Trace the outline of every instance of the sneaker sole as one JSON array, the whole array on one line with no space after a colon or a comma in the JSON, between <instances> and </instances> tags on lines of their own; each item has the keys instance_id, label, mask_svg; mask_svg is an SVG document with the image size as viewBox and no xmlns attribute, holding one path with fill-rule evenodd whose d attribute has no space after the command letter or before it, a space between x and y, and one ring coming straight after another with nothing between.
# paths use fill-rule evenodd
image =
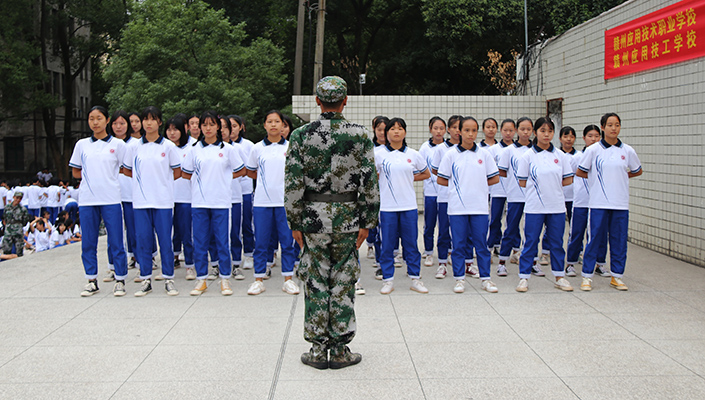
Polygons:
<instances>
[{"instance_id":1,"label":"sneaker sole","mask_svg":"<svg viewBox=\"0 0 705 400\"><path fill-rule=\"evenodd\" d=\"M524 293L522 292L527 292L528 290L528 288L518 288L518 287L514 289L518 292Z\"/></svg>"},{"instance_id":2,"label":"sneaker sole","mask_svg":"<svg viewBox=\"0 0 705 400\"><path fill-rule=\"evenodd\" d=\"M609 285L619 291L628 291L628 287L624 286L619 286L611 284Z\"/></svg>"},{"instance_id":3,"label":"sneaker sole","mask_svg":"<svg viewBox=\"0 0 705 400\"><path fill-rule=\"evenodd\" d=\"M170 296L176 296L180 293L178 291L172 292L166 291L166 294Z\"/></svg>"},{"instance_id":4,"label":"sneaker sole","mask_svg":"<svg viewBox=\"0 0 705 400\"><path fill-rule=\"evenodd\" d=\"M394 290L394 288L393 288L388 292L384 292L380 291L380 294L387 295L391 294Z\"/></svg>"},{"instance_id":5,"label":"sneaker sole","mask_svg":"<svg viewBox=\"0 0 705 400\"><path fill-rule=\"evenodd\" d=\"M94 292L88 293L81 293L81 297L90 297L97 293L99 293L99 290Z\"/></svg>"},{"instance_id":6,"label":"sneaker sole","mask_svg":"<svg viewBox=\"0 0 705 400\"><path fill-rule=\"evenodd\" d=\"M360 295L364 295L367 293L364 291L357 291L354 293L358 296Z\"/></svg>"},{"instance_id":7,"label":"sneaker sole","mask_svg":"<svg viewBox=\"0 0 705 400\"><path fill-rule=\"evenodd\" d=\"M113 292L114 297L122 297L126 295L126 292Z\"/></svg>"},{"instance_id":8,"label":"sneaker sole","mask_svg":"<svg viewBox=\"0 0 705 400\"><path fill-rule=\"evenodd\" d=\"M447 276L445 275L437 275L436 274L435 279L443 279Z\"/></svg>"},{"instance_id":9,"label":"sneaker sole","mask_svg":"<svg viewBox=\"0 0 705 400\"><path fill-rule=\"evenodd\" d=\"M152 290L150 290L146 292L137 292L133 295L136 297L143 297L152 292Z\"/></svg>"},{"instance_id":10,"label":"sneaker sole","mask_svg":"<svg viewBox=\"0 0 705 400\"><path fill-rule=\"evenodd\" d=\"M205 290L203 291L198 291L192 290L190 293L191 296L200 296L203 292L204 294Z\"/></svg>"},{"instance_id":11,"label":"sneaker sole","mask_svg":"<svg viewBox=\"0 0 705 400\"><path fill-rule=\"evenodd\" d=\"M225 296L229 296L233 294L233 291L231 290L229 291L221 291L221 295Z\"/></svg>"},{"instance_id":12,"label":"sneaker sole","mask_svg":"<svg viewBox=\"0 0 705 400\"><path fill-rule=\"evenodd\" d=\"M574 289L571 287L564 287L559 285L555 285L554 283L554 287L559 289L563 291L570 292L572 292Z\"/></svg>"},{"instance_id":13,"label":"sneaker sole","mask_svg":"<svg viewBox=\"0 0 705 400\"><path fill-rule=\"evenodd\" d=\"M414 291L418 293L424 294L428 294L428 290L424 291L422 291L416 288L411 287L410 290Z\"/></svg>"},{"instance_id":14,"label":"sneaker sole","mask_svg":"<svg viewBox=\"0 0 705 400\"><path fill-rule=\"evenodd\" d=\"M350 366L358 364L362 361L360 360L362 359L351 362L340 363L334 362L330 362L329 360L328 367L331 369L341 369Z\"/></svg>"},{"instance_id":15,"label":"sneaker sole","mask_svg":"<svg viewBox=\"0 0 705 400\"><path fill-rule=\"evenodd\" d=\"M103 278L102 281L107 283L108 282L114 282L115 280L115 278L113 277L109 278L105 277L107 278Z\"/></svg>"},{"instance_id":16,"label":"sneaker sole","mask_svg":"<svg viewBox=\"0 0 705 400\"><path fill-rule=\"evenodd\" d=\"M580 286L580 290L585 291L591 291L592 289L592 287L590 286Z\"/></svg>"},{"instance_id":17,"label":"sneaker sole","mask_svg":"<svg viewBox=\"0 0 705 400\"><path fill-rule=\"evenodd\" d=\"M233 279L236 280L245 280L245 276L243 275L239 275L237 276L233 276Z\"/></svg>"},{"instance_id":18,"label":"sneaker sole","mask_svg":"<svg viewBox=\"0 0 705 400\"><path fill-rule=\"evenodd\" d=\"M465 290L464 289L460 290L458 290L454 288L453 291L455 293L459 293L457 294L464 293Z\"/></svg>"}]
</instances>

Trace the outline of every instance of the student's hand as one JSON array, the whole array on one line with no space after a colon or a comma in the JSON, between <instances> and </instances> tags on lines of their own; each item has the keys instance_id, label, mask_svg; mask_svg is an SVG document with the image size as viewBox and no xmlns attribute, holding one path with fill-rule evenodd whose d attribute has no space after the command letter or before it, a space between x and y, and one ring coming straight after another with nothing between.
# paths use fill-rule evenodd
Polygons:
<instances>
[{"instance_id":1,"label":"student's hand","mask_svg":"<svg viewBox=\"0 0 705 400\"><path fill-rule=\"evenodd\" d=\"M294 239L299 245L302 249L304 248L304 244L303 235L301 231L295 231L297 230L291 232Z\"/></svg>"},{"instance_id":2,"label":"student's hand","mask_svg":"<svg viewBox=\"0 0 705 400\"><path fill-rule=\"evenodd\" d=\"M356 250L360 248L362 244L368 236L370 230L361 228L358 232L358 235L356 243Z\"/></svg>"}]
</instances>

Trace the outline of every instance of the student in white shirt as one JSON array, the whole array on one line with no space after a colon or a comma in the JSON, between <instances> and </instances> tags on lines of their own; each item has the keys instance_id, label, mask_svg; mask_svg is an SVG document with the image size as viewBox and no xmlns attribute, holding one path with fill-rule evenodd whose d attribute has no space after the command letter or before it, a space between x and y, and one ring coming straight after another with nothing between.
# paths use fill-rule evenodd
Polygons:
<instances>
[{"instance_id":1,"label":"student in white shirt","mask_svg":"<svg viewBox=\"0 0 705 400\"><path fill-rule=\"evenodd\" d=\"M48 250L51 248L50 243L50 239L51 229L47 227L45 222L42 218L38 218L30 224L29 231L33 235L35 250L36 252L40 252Z\"/></svg>"},{"instance_id":2,"label":"student in white shirt","mask_svg":"<svg viewBox=\"0 0 705 400\"><path fill-rule=\"evenodd\" d=\"M507 147L502 151L498 164L501 177L507 178L505 188L507 195L506 227L501 242L499 261L499 268L503 267L508 259L512 263L519 264L519 253L521 246L521 239L520 224L522 217L525 203L524 188L520 186L517 171L519 160L531 147L530 138L533 132L533 123L527 116L517 119L518 139L513 144ZM543 276L542 272L538 270L536 275Z\"/></svg>"},{"instance_id":3,"label":"student in white shirt","mask_svg":"<svg viewBox=\"0 0 705 400\"><path fill-rule=\"evenodd\" d=\"M229 249L228 232L231 204L231 181L245 173L244 164L235 148L224 143L221 134L221 121L215 111L205 111L199 121L200 139L192 145L182 163L182 177L191 180L192 227L194 234L194 258L197 276L197 284L190 294L195 297L207 290L208 264L208 248L211 234L215 239L219 262L220 287L222 296L233 294L229 279L232 273Z\"/></svg>"},{"instance_id":4,"label":"student in white shirt","mask_svg":"<svg viewBox=\"0 0 705 400\"><path fill-rule=\"evenodd\" d=\"M78 217L78 204L77 199L76 199L72 197L68 197L64 206L64 210L68 212L70 218L74 220Z\"/></svg>"},{"instance_id":5,"label":"student in white shirt","mask_svg":"<svg viewBox=\"0 0 705 400\"><path fill-rule=\"evenodd\" d=\"M9 191L9 189L8 185L6 181L2 180L1 182L0 180L0 219L4 218L3 217L5 205L9 203L7 195Z\"/></svg>"},{"instance_id":6,"label":"student in white shirt","mask_svg":"<svg viewBox=\"0 0 705 400\"><path fill-rule=\"evenodd\" d=\"M489 186L499 183L499 172L490 153L475 143L478 131L478 122L472 117L465 117L460 120L461 143L449 150L443 158L438 169L438 184L448 187L449 196L448 211L453 242L453 274L456 281L454 293L462 293L465 289L465 259L472 258L467 237L471 237L477 254L482 289L494 294L499 290L490 279L491 254L486 244L489 221L488 204Z\"/></svg>"},{"instance_id":7,"label":"student in white shirt","mask_svg":"<svg viewBox=\"0 0 705 400\"><path fill-rule=\"evenodd\" d=\"M438 193L438 188L437 177L434 173L429 178L423 181L424 201L424 229L423 233L424 243L424 265L428 267L433 266L434 235L438 218L438 205L437 201ZM431 137L423 143L418 153L425 159L429 171L432 170L433 157L436 147L444 142L444 135L446 131L446 124L444 120L438 116L433 116L429 122L429 132Z\"/></svg>"},{"instance_id":8,"label":"student in white shirt","mask_svg":"<svg viewBox=\"0 0 705 400\"><path fill-rule=\"evenodd\" d=\"M375 164L379 175L380 195L380 225L382 237L382 248L381 265L384 283L379 293L390 294L394 289L393 283L395 270L393 253L401 236L402 248L407 265L407 273L412 281L410 289L422 293L429 293L420 279L420 254L418 248L418 213L413 181L422 181L430 177L430 172L424 159L417 151L407 147L405 139L406 135L406 122L400 118L392 118L385 129L386 145L375 153Z\"/></svg>"},{"instance_id":9,"label":"student in white shirt","mask_svg":"<svg viewBox=\"0 0 705 400\"><path fill-rule=\"evenodd\" d=\"M490 222L487 243L489 248L494 249L494 253L498 255L502 236L502 218L506 203L507 195L505 188L507 184L507 177L500 176L499 184L490 186ZM506 148L514 143L514 137L516 130L515 122L511 119L506 119L502 121L500 129L502 140L488 149L494 160L498 166L501 154ZM497 276L507 276L506 265L500 264L497 270Z\"/></svg>"},{"instance_id":10,"label":"student in white shirt","mask_svg":"<svg viewBox=\"0 0 705 400\"><path fill-rule=\"evenodd\" d=\"M144 133L140 114L136 112L132 112L128 114L128 116L130 125L132 129L132 136L137 139L140 139Z\"/></svg>"},{"instance_id":11,"label":"student in white shirt","mask_svg":"<svg viewBox=\"0 0 705 400\"><path fill-rule=\"evenodd\" d=\"M90 138L81 139L76 143L69 164L73 169L73 178L82 179L80 187L80 213L83 224L82 256L86 277L90 281L81 294L84 298L100 291L97 284L97 251L98 231L101 218L104 222L115 267L116 282L113 293L116 297L125 295L124 280L127 275L127 262L123 242L123 235L120 187L118 179L119 171L124 159L125 147L124 142L109 135L106 130L109 121L107 109L96 105L89 111L88 122L93 134Z\"/></svg>"},{"instance_id":12,"label":"student in white shirt","mask_svg":"<svg viewBox=\"0 0 705 400\"><path fill-rule=\"evenodd\" d=\"M128 147L126 156L123 163L123 173L132 178L132 199L135 222L136 244L136 254L140 269L141 288L135 293L135 297L142 297L151 292L152 264L151 260L152 248L151 242L155 231L160 248L162 276L165 280L165 292L171 296L179 295L174 283L174 258L171 240L174 200L173 181L181 176L181 161L175 145L159 133L162 122L162 113L157 107L148 106L141 115L143 129L145 133L140 141L135 145Z\"/></svg>"},{"instance_id":13,"label":"student in white shirt","mask_svg":"<svg viewBox=\"0 0 705 400\"><path fill-rule=\"evenodd\" d=\"M368 249L367 254L367 258L375 258L374 266L376 266L375 279L382 280L383 276L380 260L382 250L382 238L379 226L376 227L370 230L366 240ZM388 118L380 115L375 117L372 121L372 124L374 136L372 140L375 147L374 152L375 156L379 149L380 150L384 149L386 142L384 131L389 122Z\"/></svg>"},{"instance_id":14,"label":"student in white shirt","mask_svg":"<svg viewBox=\"0 0 705 400\"><path fill-rule=\"evenodd\" d=\"M38 179L31 185L25 188L25 196L28 200L28 210L30 214L35 217L41 217L41 197L45 196L45 191Z\"/></svg>"},{"instance_id":15,"label":"student in white shirt","mask_svg":"<svg viewBox=\"0 0 705 400\"><path fill-rule=\"evenodd\" d=\"M479 146L486 149L498 143L495 138L497 131L498 126L497 122L494 118L490 117L483 120L482 125L482 130L485 138L481 140Z\"/></svg>"},{"instance_id":16,"label":"student in white shirt","mask_svg":"<svg viewBox=\"0 0 705 400\"><path fill-rule=\"evenodd\" d=\"M240 267L242 263L242 253L243 247L241 237L242 205L243 200L242 189L240 181L243 178L233 179L231 183L230 244L233 280L244 280L245 278ZM221 124L223 140L229 145L235 148L240 155L244 161L244 154L241 145L231 140L232 124L229 118L225 117L221 117Z\"/></svg>"},{"instance_id":17,"label":"student in white shirt","mask_svg":"<svg viewBox=\"0 0 705 400\"><path fill-rule=\"evenodd\" d=\"M643 171L639 158L632 147L620 141L621 120L617 114L609 113L602 116L600 121L603 139L598 143L586 149L579 165L578 176L588 179L590 191L590 239L586 247L583 262L581 290L592 290L591 282L600 248L605 247L609 236L611 280L610 285L620 291L629 290L622 280L626 264L629 210L629 179L641 175Z\"/></svg>"},{"instance_id":18,"label":"student in white shirt","mask_svg":"<svg viewBox=\"0 0 705 400\"><path fill-rule=\"evenodd\" d=\"M186 268L185 280L196 280L196 275L194 264L194 251L192 235L191 182L191 181L180 176L173 182L174 198L173 231L173 243L174 260L175 266L180 264L178 257L183 248L184 260ZM187 133L184 119L172 118L165 123L165 128L166 137L176 145L178 154L180 160L184 160L193 146L188 144L190 136Z\"/></svg>"},{"instance_id":19,"label":"student in white shirt","mask_svg":"<svg viewBox=\"0 0 705 400\"><path fill-rule=\"evenodd\" d=\"M248 289L248 295L257 295L265 291L263 280L266 276L267 270L267 259L271 254L271 237L275 231L281 246L281 269L285 280L282 290L287 293L293 295L299 293L299 286L292 280L295 258L292 232L288 225L284 205L284 181L286 154L288 143L281 134L283 127L283 116L280 111L272 110L265 117L264 127L267 132L267 137L253 146L250 152L247 164L247 176L253 179L258 179L254 194L253 211L255 238L254 265L254 274L255 280Z\"/></svg>"},{"instance_id":20,"label":"student in white shirt","mask_svg":"<svg viewBox=\"0 0 705 400\"><path fill-rule=\"evenodd\" d=\"M71 237L71 233L68 231L64 222L59 222L51 233L50 236L50 243L49 248L51 249L69 244L72 242Z\"/></svg>"},{"instance_id":21,"label":"student in white shirt","mask_svg":"<svg viewBox=\"0 0 705 400\"><path fill-rule=\"evenodd\" d=\"M50 221L56 221L60 209L61 199L61 189L59 185L59 178L52 178L49 182L49 186L45 189L47 204L46 209L50 214Z\"/></svg>"},{"instance_id":22,"label":"student in white shirt","mask_svg":"<svg viewBox=\"0 0 705 400\"><path fill-rule=\"evenodd\" d=\"M253 190L254 192L253 180L247 176L243 176L235 180L240 183L242 194L242 217L241 224L242 242L244 257L242 265L242 269L252 269L254 265L253 262L253 254L255 246L255 240L252 211L253 203ZM249 140L244 137L246 131L246 127L244 119L237 115L228 115L231 125L230 140L240 146L241 154L243 161L248 160L250 152L254 144Z\"/></svg>"},{"instance_id":23,"label":"student in white shirt","mask_svg":"<svg viewBox=\"0 0 705 400\"><path fill-rule=\"evenodd\" d=\"M542 117L537 119L533 126L536 135L533 145L519 160L516 173L521 187L525 188L525 244L520 257L519 282L515 291L524 292L528 291L528 283L536 257L541 231L545 225L546 231L545 240L550 251L551 267L556 280L555 287L564 291L573 291L572 287L564 276L565 251L563 245L563 236L565 228L565 200L562 188L572 183L574 173L569 161L551 142L554 136L554 124L549 118Z\"/></svg>"}]
</instances>

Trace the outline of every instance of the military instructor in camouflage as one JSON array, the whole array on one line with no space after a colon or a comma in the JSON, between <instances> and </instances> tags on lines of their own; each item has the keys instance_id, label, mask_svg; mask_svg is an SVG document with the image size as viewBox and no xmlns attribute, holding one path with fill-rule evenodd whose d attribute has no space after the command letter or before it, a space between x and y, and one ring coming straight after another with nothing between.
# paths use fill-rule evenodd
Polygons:
<instances>
[{"instance_id":1,"label":"military instructor in camouflage","mask_svg":"<svg viewBox=\"0 0 705 400\"><path fill-rule=\"evenodd\" d=\"M15 246L15 250L18 257L22 257L25 243L24 240L23 227L34 219L25 207L20 204L23 197L23 192L16 191L14 194L11 204L6 205L3 217L6 226L2 245L3 254L7 255L11 254L13 245Z\"/></svg>"},{"instance_id":2,"label":"military instructor in camouflage","mask_svg":"<svg viewBox=\"0 0 705 400\"><path fill-rule=\"evenodd\" d=\"M290 136L286 162L285 203L287 217L295 239L303 250L297 275L305 285L305 308L304 339L312 344L311 350L301 356L302 363L320 369L337 369L360 363L362 356L358 353L352 353L347 346L355 335L356 325L354 308L355 286L360 274L357 250L368 235L368 230L377 225L380 204L378 184L374 161L373 144L365 127L345 120L341 113L347 102L347 84L341 77L327 76L317 83L316 100L321 109L320 118L295 130Z\"/></svg>"}]
</instances>

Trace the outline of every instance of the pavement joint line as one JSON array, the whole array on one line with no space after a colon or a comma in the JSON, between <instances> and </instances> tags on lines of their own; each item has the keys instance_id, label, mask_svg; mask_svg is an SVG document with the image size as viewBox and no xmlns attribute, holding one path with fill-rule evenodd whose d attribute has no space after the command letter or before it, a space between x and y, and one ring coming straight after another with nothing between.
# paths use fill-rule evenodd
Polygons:
<instances>
[{"instance_id":1,"label":"pavement joint line","mask_svg":"<svg viewBox=\"0 0 705 400\"><path fill-rule=\"evenodd\" d=\"M112 399L135 373L154 351L163 341L171 332L175 326L179 323L192 307L201 299L200 295L196 300L191 303L176 320L169 329L162 337L152 348L134 369L128 376L125 380L121 382L117 389L110 395L109 399Z\"/></svg>"},{"instance_id":2,"label":"pavement joint line","mask_svg":"<svg viewBox=\"0 0 705 400\"><path fill-rule=\"evenodd\" d=\"M295 314L299 295L295 295L297 296L293 296L291 309L284 335L279 355L272 380L272 382L269 393L268 399L273 399L276 392L277 385L283 362L284 356L285 355L289 337Z\"/></svg>"},{"instance_id":3,"label":"pavement joint line","mask_svg":"<svg viewBox=\"0 0 705 400\"><path fill-rule=\"evenodd\" d=\"M424 390L423 383L421 380L416 366L407 341L404 332L402 328L396 308L395 308L392 296L389 296L389 300L395 315L395 318L400 329L401 334L403 338L406 349L412 363L416 377L423 395L423 399L427 399L427 397Z\"/></svg>"}]
</instances>

